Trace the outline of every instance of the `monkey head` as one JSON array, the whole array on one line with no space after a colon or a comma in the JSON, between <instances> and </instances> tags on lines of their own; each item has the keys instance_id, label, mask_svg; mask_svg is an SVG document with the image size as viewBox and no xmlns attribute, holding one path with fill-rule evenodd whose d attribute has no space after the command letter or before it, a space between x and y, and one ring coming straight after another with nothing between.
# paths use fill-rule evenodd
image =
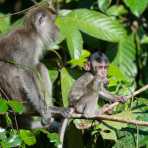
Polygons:
<instances>
[{"instance_id":1,"label":"monkey head","mask_svg":"<svg viewBox=\"0 0 148 148\"><path fill-rule=\"evenodd\" d=\"M107 74L108 64L109 62L107 56L103 53L98 51L94 53L93 53L90 58L89 60L92 73L96 76L99 77L97 78L105 84L103 85L107 85L108 83Z\"/></svg>"},{"instance_id":2,"label":"monkey head","mask_svg":"<svg viewBox=\"0 0 148 148\"><path fill-rule=\"evenodd\" d=\"M52 47L52 43L55 42L58 36L58 33L59 31L56 25L55 26L55 21L56 15L54 11L48 8L42 7L44 6L40 7L39 6L34 8L29 11L28 12L25 17L25 25L27 30L32 32L32 31L39 36L41 40L44 44L45 45L51 45Z\"/></svg>"}]
</instances>

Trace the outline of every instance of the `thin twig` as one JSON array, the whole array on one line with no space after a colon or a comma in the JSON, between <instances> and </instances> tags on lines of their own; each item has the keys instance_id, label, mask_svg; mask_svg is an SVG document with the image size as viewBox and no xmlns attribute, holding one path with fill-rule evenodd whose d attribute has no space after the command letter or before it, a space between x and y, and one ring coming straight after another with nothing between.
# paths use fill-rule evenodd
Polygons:
<instances>
[{"instance_id":1,"label":"thin twig","mask_svg":"<svg viewBox=\"0 0 148 148\"><path fill-rule=\"evenodd\" d=\"M133 94L126 97L127 100L143 92L148 89L148 84L146 85L133 93ZM104 113L112 109L119 104L120 104L120 102L116 102L110 105L104 109Z\"/></svg>"},{"instance_id":2,"label":"thin twig","mask_svg":"<svg viewBox=\"0 0 148 148\"><path fill-rule=\"evenodd\" d=\"M7 14L3 16L0 16L0 20L5 18L11 16L22 14L30 10L36 6L41 6L46 2L37 2L38 3L34 3L36 4L25 9L21 10L17 12ZM35 2L36 1L32 0L33 1Z\"/></svg>"}]
</instances>

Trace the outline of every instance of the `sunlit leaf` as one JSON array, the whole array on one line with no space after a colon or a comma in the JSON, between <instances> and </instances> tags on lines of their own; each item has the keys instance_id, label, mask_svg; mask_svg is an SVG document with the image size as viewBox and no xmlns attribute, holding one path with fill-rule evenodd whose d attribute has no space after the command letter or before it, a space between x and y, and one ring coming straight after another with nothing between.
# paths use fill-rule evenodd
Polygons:
<instances>
[{"instance_id":1,"label":"sunlit leaf","mask_svg":"<svg viewBox=\"0 0 148 148\"><path fill-rule=\"evenodd\" d=\"M139 16L141 16L139 15L143 13L143 12L146 8L148 4L148 1L146 0L124 0L124 2L130 9L133 13L134 15Z\"/></svg>"},{"instance_id":2,"label":"sunlit leaf","mask_svg":"<svg viewBox=\"0 0 148 148\"><path fill-rule=\"evenodd\" d=\"M134 78L135 77L137 73L137 69L135 61L136 61L136 48L134 40L132 35L126 37L120 41L116 57L114 58L113 63L117 65L123 73L130 77L130 78Z\"/></svg>"},{"instance_id":3,"label":"sunlit leaf","mask_svg":"<svg viewBox=\"0 0 148 148\"><path fill-rule=\"evenodd\" d=\"M73 18L73 22L77 25L80 30L99 39L100 39L112 42L117 42L121 40L121 38L123 38L125 34L125 30L124 30L122 25L116 20L111 18L111 17L106 16L103 14L99 12L91 10L83 9L79 9L81 10L76 10L70 13L68 16L69 17Z\"/></svg>"},{"instance_id":4,"label":"sunlit leaf","mask_svg":"<svg viewBox=\"0 0 148 148\"><path fill-rule=\"evenodd\" d=\"M57 24L58 22L61 31L64 35L66 37L66 41L69 49L69 52L72 58L77 59L80 57L83 47L83 42L82 37L80 32L73 21L71 19L73 18L69 18L65 17L66 18L58 18L57 20ZM69 27L66 27L67 26Z\"/></svg>"},{"instance_id":5,"label":"sunlit leaf","mask_svg":"<svg viewBox=\"0 0 148 148\"><path fill-rule=\"evenodd\" d=\"M30 146L35 144L36 142L36 138L32 132L28 130L20 130L20 136L22 140L23 140L26 145Z\"/></svg>"},{"instance_id":6,"label":"sunlit leaf","mask_svg":"<svg viewBox=\"0 0 148 148\"><path fill-rule=\"evenodd\" d=\"M58 71L53 69L48 69L48 72L52 82L53 84L56 79L57 79L58 75Z\"/></svg>"},{"instance_id":7,"label":"sunlit leaf","mask_svg":"<svg viewBox=\"0 0 148 148\"><path fill-rule=\"evenodd\" d=\"M47 137L51 140L49 141L52 142L56 144L56 145L60 144L60 139L59 134L55 133L48 133Z\"/></svg>"},{"instance_id":8,"label":"sunlit leaf","mask_svg":"<svg viewBox=\"0 0 148 148\"><path fill-rule=\"evenodd\" d=\"M10 147L16 147L21 145L22 141L19 136L20 135L15 134L11 135L8 139L8 143L12 146Z\"/></svg>"},{"instance_id":9,"label":"sunlit leaf","mask_svg":"<svg viewBox=\"0 0 148 148\"><path fill-rule=\"evenodd\" d=\"M3 113L7 112L8 108L7 101L0 98L0 112L2 113L3 111Z\"/></svg>"},{"instance_id":10,"label":"sunlit leaf","mask_svg":"<svg viewBox=\"0 0 148 148\"><path fill-rule=\"evenodd\" d=\"M110 78L114 79L119 82L122 81L126 81L128 77L127 78L125 74L124 76L124 72L123 74L122 72L116 65L112 64L109 65L108 73L109 77L112 77Z\"/></svg>"},{"instance_id":11,"label":"sunlit leaf","mask_svg":"<svg viewBox=\"0 0 148 148\"><path fill-rule=\"evenodd\" d=\"M61 85L62 95L64 106L67 107L69 103L68 98L69 92L71 88L74 81L74 80L66 68L62 68L61 73Z\"/></svg>"},{"instance_id":12,"label":"sunlit leaf","mask_svg":"<svg viewBox=\"0 0 148 148\"><path fill-rule=\"evenodd\" d=\"M85 66L83 65L87 62L89 55L90 57L90 52L86 50L82 50L82 53L79 59L73 59L68 62L68 63L72 65L72 67L79 66L81 68Z\"/></svg>"},{"instance_id":13,"label":"sunlit leaf","mask_svg":"<svg viewBox=\"0 0 148 148\"><path fill-rule=\"evenodd\" d=\"M0 14L0 34L2 31L2 33L7 31L10 26L10 16L7 16L3 14Z\"/></svg>"},{"instance_id":14,"label":"sunlit leaf","mask_svg":"<svg viewBox=\"0 0 148 148\"><path fill-rule=\"evenodd\" d=\"M144 35L142 39L141 38L141 43L144 44L148 44L148 36Z\"/></svg>"},{"instance_id":15,"label":"sunlit leaf","mask_svg":"<svg viewBox=\"0 0 148 148\"><path fill-rule=\"evenodd\" d=\"M99 39L111 42L118 42L125 36L126 32L122 25L116 20L101 13L96 11L85 9L78 9L69 13L64 17L60 17L60 15L57 19L57 24L59 27L63 35L65 36L68 47L69 52L72 58L77 59L79 58L82 53L83 46L83 42L82 37L80 31L81 31L94 37Z\"/></svg>"},{"instance_id":16,"label":"sunlit leaf","mask_svg":"<svg viewBox=\"0 0 148 148\"><path fill-rule=\"evenodd\" d=\"M22 113L24 111L24 107L22 103L18 101L14 100L9 100L8 103L11 107L13 110L14 111L17 113Z\"/></svg>"},{"instance_id":17,"label":"sunlit leaf","mask_svg":"<svg viewBox=\"0 0 148 148\"><path fill-rule=\"evenodd\" d=\"M122 14L127 14L128 12L123 5L114 5L110 7L106 12L108 15L117 16L124 15Z\"/></svg>"},{"instance_id":18,"label":"sunlit leaf","mask_svg":"<svg viewBox=\"0 0 148 148\"><path fill-rule=\"evenodd\" d=\"M102 124L99 126L101 129L100 133L103 139L113 140L116 141L117 140L117 136L115 130L112 129L108 127L103 124Z\"/></svg>"},{"instance_id":19,"label":"sunlit leaf","mask_svg":"<svg viewBox=\"0 0 148 148\"><path fill-rule=\"evenodd\" d=\"M111 3L111 0L98 0L98 3L99 9L103 11L103 12L107 10L107 9Z\"/></svg>"}]
</instances>

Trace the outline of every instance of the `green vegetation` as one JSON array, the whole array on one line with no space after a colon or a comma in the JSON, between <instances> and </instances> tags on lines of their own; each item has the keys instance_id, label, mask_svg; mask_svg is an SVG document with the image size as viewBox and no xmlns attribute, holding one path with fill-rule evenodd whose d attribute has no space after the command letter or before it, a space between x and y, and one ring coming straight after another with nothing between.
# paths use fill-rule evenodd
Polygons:
<instances>
[{"instance_id":1,"label":"green vegetation","mask_svg":"<svg viewBox=\"0 0 148 148\"><path fill-rule=\"evenodd\" d=\"M148 14L148 0L77 0L52 0L60 8L56 22L60 30L60 44L54 45L53 49L49 49L47 55L42 61L47 65L53 85L53 96L55 99L55 105L68 107L68 93L75 80L83 73L83 67L89 55L95 51L100 50L106 53L110 61L110 65L108 73L109 83L109 90L116 94L128 95L145 85L148 84L148 35ZM109 121L104 121L100 123L93 122L94 126L84 131L80 130L75 127L79 122L80 119L76 119L71 122L67 131L66 138L66 142L67 148L96 148L100 147L105 148L148 148L148 127L137 126L124 123ZM50 132L46 129L35 129L31 130L19 129L15 129L11 126L12 118L14 118L9 116L10 108L17 114L21 114L24 110L23 106L20 102L12 101L7 101L0 99L0 113L4 117L9 128L5 129L0 129L0 147L4 148L13 147L21 147L23 148L32 146L33 147L56 147L60 143L58 134ZM23 20L22 18L22 14L14 15L9 15L10 12L20 11L32 6L34 4L29 0L22 0L14 2L10 0L0 0L0 31L1 35L21 25ZM129 120L137 120L148 121L148 91L145 91L138 96L128 101L127 103L119 105L114 109L114 116ZM98 105L105 104L101 100Z\"/></svg>"}]
</instances>

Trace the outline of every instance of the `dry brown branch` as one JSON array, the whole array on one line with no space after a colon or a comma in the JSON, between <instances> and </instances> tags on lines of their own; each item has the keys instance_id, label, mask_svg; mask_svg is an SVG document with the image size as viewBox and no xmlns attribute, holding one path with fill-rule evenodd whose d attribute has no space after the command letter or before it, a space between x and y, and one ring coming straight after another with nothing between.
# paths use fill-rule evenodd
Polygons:
<instances>
[{"instance_id":1,"label":"dry brown branch","mask_svg":"<svg viewBox=\"0 0 148 148\"><path fill-rule=\"evenodd\" d=\"M91 117L87 117L87 118L80 114L72 114L70 118L75 119L73 118L78 119L83 119L98 120L106 120L118 122L131 124L141 126L148 126L148 122L136 120L131 120L118 117L116 117L109 115L99 115Z\"/></svg>"}]
</instances>

